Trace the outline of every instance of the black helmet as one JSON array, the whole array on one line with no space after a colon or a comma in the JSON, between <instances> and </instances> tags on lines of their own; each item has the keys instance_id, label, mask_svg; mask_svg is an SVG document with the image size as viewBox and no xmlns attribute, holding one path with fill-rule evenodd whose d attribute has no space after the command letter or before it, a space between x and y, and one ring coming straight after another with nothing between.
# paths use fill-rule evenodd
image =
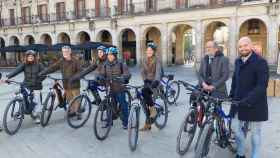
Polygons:
<instances>
[{"instance_id":1,"label":"black helmet","mask_svg":"<svg viewBox=\"0 0 280 158\"><path fill-rule=\"evenodd\" d=\"M25 56L32 55L35 57L37 53L36 52L32 50L28 50L28 52L27 50L25 54L27 55Z\"/></svg>"}]
</instances>

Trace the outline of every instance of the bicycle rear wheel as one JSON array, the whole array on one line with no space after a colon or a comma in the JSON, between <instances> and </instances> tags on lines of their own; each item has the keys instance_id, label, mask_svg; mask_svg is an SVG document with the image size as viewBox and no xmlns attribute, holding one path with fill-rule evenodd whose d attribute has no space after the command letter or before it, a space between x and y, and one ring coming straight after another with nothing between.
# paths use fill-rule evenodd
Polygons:
<instances>
[{"instance_id":1,"label":"bicycle rear wheel","mask_svg":"<svg viewBox=\"0 0 280 158\"><path fill-rule=\"evenodd\" d=\"M17 133L21 126L24 118L23 104L23 100L21 99L15 99L8 103L8 104L5 110L3 120L3 126L6 133L10 135L13 135Z\"/></svg>"},{"instance_id":2,"label":"bicycle rear wheel","mask_svg":"<svg viewBox=\"0 0 280 158\"><path fill-rule=\"evenodd\" d=\"M112 110L107 104L106 99L104 102L103 100L97 109L95 114L93 127L94 129L94 133L97 139L101 141L105 140L108 136L112 126Z\"/></svg>"},{"instance_id":3,"label":"bicycle rear wheel","mask_svg":"<svg viewBox=\"0 0 280 158\"><path fill-rule=\"evenodd\" d=\"M128 125L128 138L129 146L131 151L135 151L137 147L139 132L139 116L140 110L139 106L136 105L132 108L131 108L129 116Z\"/></svg>"},{"instance_id":4,"label":"bicycle rear wheel","mask_svg":"<svg viewBox=\"0 0 280 158\"><path fill-rule=\"evenodd\" d=\"M55 97L52 93L49 93L46 98L43 104L43 106L41 116L41 125L42 127L46 127L48 125L50 118L52 114L54 105Z\"/></svg>"},{"instance_id":5,"label":"bicycle rear wheel","mask_svg":"<svg viewBox=\"0 0 280 158\"><path fill-rule=\"evenodd\" d=\"M92 108L90 99L85 95L80 95L76 97L70 102L69 107L67 111L67 121L69 126L75 129L81 128L88 120L91 114L91 110ZM76 116L70 116L71 113L74 106L78 106L76 105L80 106L78 108L78 110L75 115Z\"/></svg>"},{"instance_id":6,"label":"bicycle rear wheel","mask_svg":"<svg viewBox=\"0 0 280 158\"><path fill-rule=\"evenodd\" d=\"M180 127L180 129L177 138L177 152L179 155L183 155L188 151L190 147L196 132L197 125L196 120L196 112L195 110L191 110L186 116Z\"/></svg>"}]
</instances>

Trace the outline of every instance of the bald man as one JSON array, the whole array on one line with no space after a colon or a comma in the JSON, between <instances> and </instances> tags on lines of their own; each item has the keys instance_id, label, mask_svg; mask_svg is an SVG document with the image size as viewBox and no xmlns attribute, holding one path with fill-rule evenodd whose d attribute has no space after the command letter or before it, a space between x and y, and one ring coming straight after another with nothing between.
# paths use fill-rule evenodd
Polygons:
<instances>
[{"instance_id":1,"label":"bald man","mask_svg":"<svg viewBox=\"0 0 280 158\"><path fill-rule=\"evenodd\" d=\"M242 128L244 122L249 122L249 126L252 133L251 137L252 149L251 154L251 158L260 158L261 142L261 132L262 122L267 121L268 119L268 109L266 89L267 89L269 74L268 65L265 59L258 55L253 51L253 47L251 39L248 37L243 37L238 41L239 58L236 59L235 64L235 68L233 76L231 88L230 95L234 100L240 101L240 105L231 107L231 114L234 118L232 122L232 128L235 133L236 137L237 149L237 153L236 158L245 158L245 152L246 147L244 131L243 133Z\"/></svg>"}]
</instances>

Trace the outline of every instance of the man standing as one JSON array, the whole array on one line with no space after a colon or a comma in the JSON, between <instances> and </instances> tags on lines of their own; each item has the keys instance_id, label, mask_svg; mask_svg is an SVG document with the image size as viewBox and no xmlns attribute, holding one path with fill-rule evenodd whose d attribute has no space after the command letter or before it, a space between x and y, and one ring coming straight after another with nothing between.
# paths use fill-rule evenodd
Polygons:
<instances>
[{"instance_id":1,"label":"man standing","mask_svg":"<svg viewBox=\"0 0 280 158\"><path fill-rule=\"evenodd\" d=\"M63 88L64 86L67 101L70 102L74 97L79 95L80 93L80 80L76 80L70 83L69 81L73 75L74 76L77 73L81 71L81 67L79 61L75 59L72 55L72 52L70 47L68 46L64 46L62 49L63 58L57 62L41 72L40 73L39 75L41 76L49 74L54 72L58 70L60 70L62 74L63 80ZM76 113L79 107L78 103L76 106L73 106L73 109L70 109L71 113L70 116L75 116Z\"/></svg>"},{"instance_id":2,"label":"man standing","mask_svg":"<svg viewBox=\"0 0 280 158\"><path fill-rule=\"evenodd\" d=\"M241 101L238 106L231 106L231 112L232 116L235 116L232 123L232 127L234 132L236 136L237 150L237 154L236 158L245 158L245 136L242 130L243 123L248 121L252 134L251 140L252 146L251 158L260 158L261 142L261 130L262 122L268 120L268 109L266 89L267 89L269 76L269 70L268 65L265 59L258 55L253 51L253 47L251 39L248 37L242 37L239 41L239 51L240 57L236 59L235 64L235 68L231 87L230 96L235 100Z\"/></svg>"},{"instance_id":3,"label":"man standing","mask_svg":"<svg viewBox=\"0 0 280 158\"><path fill-rule=\"evenodd\" d=\"M226 58L222 52L221 52L217 43L213 41L209 41L206 45L206 50L207 52L204 58L202 59L198 75L199 79L199 84L205 91L210 92L212 96L217 97L223 98L227 97L227 93L226 82L228 80L229 76L229 61L227 57Z\"/></svg>"}]
</instances>

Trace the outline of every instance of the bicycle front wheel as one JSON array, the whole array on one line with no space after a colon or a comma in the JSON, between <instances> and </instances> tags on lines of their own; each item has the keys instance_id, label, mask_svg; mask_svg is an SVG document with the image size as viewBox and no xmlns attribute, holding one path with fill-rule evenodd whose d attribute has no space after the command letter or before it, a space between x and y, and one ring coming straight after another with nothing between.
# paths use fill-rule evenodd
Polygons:
<instances>
[{"instance_id":1,"label":"bicycle front wheel","mask_svg":"<svg viewBox=\"0 0 280 158\"><path fill-rule=\"evenodd\" d=\"M203 129L200 140L199 141L195 154L195 158L203 158L213 154L211 148L211 143L213 135L214 130L213 129L213 124L210 123L206 123Z\"/></svg>"},{"instance_id":2,"label":"bicycle front wheel","mask_svg":"<svg viewBox=\"0 0 280 158\"><path fill-rule=\"evenodd\" d=\"M112 126L112 109L107 105L106 101L102 101L98 108L97 109L95 113L93 128L94 129L94 133L97 139L101 141L105 140L108 136Z\"/></svg>"},{"instance_id":3,"label":"bicycle front wheel","mask_svg":"<svg viewBox=\"0 0 280 158\"><path fill-rule=\"evenodd\" d=\"M88 120L91 114L91 112L92 108L90 99L85 95L80 95L76 97L69 103L69 107L67 111L67 121L70 127L74 128L75 129L81 128ZM76 112L74 116L71 116L72 111L75 107L76 106L78 107Z\"/></svg>"},{"instance_id":4,"label":"bicycle front wheel","mask_svg":"<svg viewBox=\"0 0 280 158\"><path fill-rule=\"evenodd\" d=\"M196 112L195 110L191 110L186 116L180 127L180 129L177 138L177 152L179 155L183 155L188 151L190 147L196 132L197 125L196 120Z\"/></svg>"},{"instance_id":5,"label":"bicycle front wheel","mask_svg":"<svg viewBox=\"0 0 280 158\"><path fill-rule=\"evenodd\" d=\"M43 104L43 106L41 116L41 120L40 122L42 127L46 127L48 124L53 111L54 103L55 99L55 95L54 95L51 93L49 93L46 98Z\"/></svg>"},{"instance_id":6,"label":"bicycle front wheel","mask_svg":"<svg viewBox=\"0 0 280 158\"><path fill-rule=\"evenodd\" d=\"M136 105L132 108L131 108L129 116L128 125L128 140L129 146L131 151L135 151L137 147L139 132L139 118L140 110L139 106L136 106Z\"/></svg>"},{"instance_id":7,"label":"bicycle front wheel","mask_svg":"<svg viewBox=\"0 0 280 158\"><path fill-rule=\"evenodd\" d=\"M24 118L23 104L23 100L21 99L15 99L8 103L8 104L5 110L3 120L3 126L6 133L10 135L13 135L17 133L21 126Z\"/></svg>"}]
</instances>

